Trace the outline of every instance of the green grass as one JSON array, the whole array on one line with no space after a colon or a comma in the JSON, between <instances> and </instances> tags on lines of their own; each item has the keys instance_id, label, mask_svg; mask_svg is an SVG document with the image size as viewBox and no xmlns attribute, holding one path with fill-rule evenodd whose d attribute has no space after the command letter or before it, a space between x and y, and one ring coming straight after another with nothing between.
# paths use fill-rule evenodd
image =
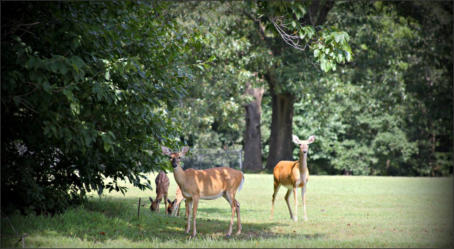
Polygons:
<instances>
[{"instance_id":1,"label":"green grass","mask_svg":"<svg viewBox=\"0 0 454 249\"><path fill-rule=\"evenodd\" d=\"M154 191L141 191L131 186L125 196L120 193L105 194L101 199L95 194L86 205L69 209L62 214L53 217L12 215L8 218L19 233L28 233L24 243L28 247L221 247L376 247L453 247L453 178L368 177L356 176L311 176L307 192L307 209L309 221L303 223L301 206L298 212L300 220L296 223L290 220L289 214L283 198L286 190L281 188L276 203L274 219L269 220L272 191L272 174L246 174L243 188L236 196L241 204L242 234L228 239L224 237L230 220L230 208L224 199L200 201L197 222L198 236L190 240L184 232L185 221L183 203L180 217L166 217L163 212L163 204L159 214L152 214L149 209L149 196L155 197ZM17 235L12 230L8 221L2 216L1 247L19 247ZM141 208L139 220L137 216L137 205L139 196L146 202L146 207ZM176 185L172 174L169 193L172 200L175 196ZM300 190L297 197L301 204ZM236 218L233 232L236 233ZM149 175L154 181L154 174Z\"/></svg>"}]
</instances>

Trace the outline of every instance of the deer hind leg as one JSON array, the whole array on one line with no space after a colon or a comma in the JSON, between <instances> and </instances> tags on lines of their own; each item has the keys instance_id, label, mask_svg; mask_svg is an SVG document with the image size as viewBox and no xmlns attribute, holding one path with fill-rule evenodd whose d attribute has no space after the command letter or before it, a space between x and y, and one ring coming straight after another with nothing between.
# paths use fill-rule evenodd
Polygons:
<instances>
[{"instance_id":1,"label":"deer hind leg","mask_svg":"<svg viewBox=\"0 0 454 249\"><path fill-rule=\"evenodd\" d=\"M176 204L176 216L180 216L180 210L181 202L180 202Z\"/></svg>"},{"instance_id":2,"label":"deer hind leg","mask_svg":"<svg viewBox=\"0 0 454 249\"><path fill-rule=\"evenodd\" d=\"M231 207L231 213L232 211L231 218L228 231L226 235L227 237L231 236L233 224L233 220L236 212L236 205L234 197L231 193L225 192L224 192L223 196L229 203Z\"/></svg>"},{"instance_id":3,"label":"deer hind leg","mask_svg":"<svg viewBox=\"0 0 454 249\"><path fill-rule=\"evenodd\" d=\"M242 227L241 223L240 214L240 203L235 199L236 212L237 216L237 228L238 230L236 234L237 235L241 234Z\"/></svg>"},{"instance_id":4,"label":"deer hind leg","mask_svg":"<svg viewBox=\"0 0 454 249\"><path fill-rule=\"evenodd\" d=\"M288 189L286 194L285 197L284 197L289 210L291 220L292 218L293 220L293 215L289 201L290 193L291 195L291 191L292 190Z\"/></svg>"},{"instance_id":5,"label":"deer hind leg","mask_svg":"<svg viewBox=\"0 0 454 249\"><path fill-rule=\"evenodd\" d=\"M276 179L274 182L274 191L272 197L272 205L270 219L272 219L274 214L274 208L275 198L279 190L280 186L280 184L276 182Z\"/></svg>"},{"instance_id":6,"label":"deer hind leg","mask_svg":"<svg viewBox=\"0 0 454 249\"><path fill-rule=\"evenodd\" d=\"M172 208L171 215L174 216L179 216L180 211L181 201L184 200L183 198L179 199L180 198L176 198L175 202ZM187 203L186 201L185 203Z\"/></svg>"}]
</instances>

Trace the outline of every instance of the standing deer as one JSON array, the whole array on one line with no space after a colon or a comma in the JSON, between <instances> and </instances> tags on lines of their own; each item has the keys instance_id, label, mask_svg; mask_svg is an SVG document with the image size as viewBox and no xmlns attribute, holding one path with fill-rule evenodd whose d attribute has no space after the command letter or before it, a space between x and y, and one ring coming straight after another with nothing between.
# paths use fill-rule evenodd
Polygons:
<instances>
[{"instance_id":1,"label":"standing deer","mask_svg":"<svg viewBox=\"0 0 454 249\"><path fill-rule=\"evenodd\" d=\"M165 172L161 170L155 179L156 189L156 193L157 195L155 200L152 199L152 197L149 197L151 203L150 207L151 211L155 211L159 212L159 205L163 197L164 197L165 212L167 214L168 212L166 206L168 193L169 183L169 179Z\"/></svg>"},{"instance_id":2,"label":"standing deer","mask_svg":"<svg viewBox=\"0 0 454 249\"><path fill-rule=\"evenodd\" d=\"M271 218L273 217L274 207L275 198L281 185L285 186L288 189L285 198L289 211L291 220L297 221L297 203L296 188L302 188L301 192L304 216L304 220L307 221L306 205L306 201L305 194L309 177L309 171L307 167L307 154L309 145L315 141L315 136L310 136L308 140L300 140L297 136L293 135L293 143L299 146L299 161L282 161L278 162L274 169L273 173L274 177L274 192L272 196L272 201ZM289 203L289 197L292 191L293 191L295 207L295 215L293 215L292 210Z\"/></svg>"},{"instance_id":3,"label":"standing deer","mask_svg":"<svg viewBox=\"0 0 454 249\"><path fill-rule=\"evenodd\" d=\"M167 210L168 208L168 213L172 215L173 216L179 216L181 201L185 199L184 198L180 188L177 185L176 193L176 197L174 201L172 201L168 200L168 205ZM185 200L186 208L187 210L187 203Z\"/></svg>"},{"instance_id":4,"label":"standing deer","mask_svg":"<svg viewBox=\"0 0 454 249\"><path fill-rule=\"evenodd\" d=\"M244 182L244 177L242 172L228 167L219 167L202 170L195 170L191 168L183 170L180 165L180 158L184 156L188 151L190 147L184 146L181 152L171 152L169 148L161 146L162 152L169 157L173 167L175 180L181 189L183 197L187 200L187 205L186 211L187 219L186 233L189 234L190 230L191 214L191 209L192 209L193 221L193 232L191 237L195 237L196 233L196 218L199 199L211 200L216 199L222 196L229 202L232 213L229 229L226 235L228 237L231 235L232 231L233 220L236 212L237 218L237 226L238 230L236 234L241 234L240 208L240 204L235 198L236 192L240 190Z\"/></svg>"}]
</instances>

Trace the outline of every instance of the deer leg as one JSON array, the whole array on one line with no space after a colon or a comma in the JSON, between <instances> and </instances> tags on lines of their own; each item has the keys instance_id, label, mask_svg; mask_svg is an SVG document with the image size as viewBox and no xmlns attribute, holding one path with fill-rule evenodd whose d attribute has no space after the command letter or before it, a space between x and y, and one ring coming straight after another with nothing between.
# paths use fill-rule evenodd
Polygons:
<instances>
[{"instance_id":1,"label":"deer leg","mask_svg":"<svg viewBox=\"0 0 454 249\"><path fill-rule=\"evenodd\" d=\"M236 234L237 235L241 234L242 227L241 223L240 214L240 203L235 199L236 210L237 218L237 228L238 230Z\"/></svg>"},{"instance_id":2,"label":"deer leg","mask_svg":"<svg viewBox=\"0 0 454 249\"><path fill-rule=\"evenodd\" d=\"M307 181L305 181L304 184L303 188L301 189L302 199L303 210L304 220L306 221L308 220L307 216L306 207L306 198L305 194L307 185Z\"/></svg>"},{"instance_id":3,"label":"deer leg","mask_svg":"<svg viewBox=\"0 0 454 249\"><path fill-rule=\"evenodd\" d=\"M192 211L193 215L193 232L191 237L195 237L196 235L196 217L198 205L199 197L197 196L193 196L193 213Z\"/></svg>"},{"instance_id":4,"label":"deer leg","mask_svg":"<svg viewBox=\"0 0 454 249\"><path fill-rule=\"evenodd\" d=\"M190 228L191 214L190 210L192 207L193 203L192 199L187 199L186 208L187 223L186 230L186 234L189 234Z\"/></svg>"},{"instance_id":5,"label":"deer leg","mask_svg":"<svg viewBox=\"0 0 454 249\"><path fill-rule=\"evenodd\" d=\"M289 210L291 220L292 218L293 220L293 215L289 202L289 197L291 193L291 191L292 190L288 189L286 194L285 197L284 197Z\"/></svg>"},{"instance_id":6,"label":"deer leg","mask_svg":"<svg viewBox=\"0 0 454 249\"><path fill-rule=\"evenodd\" d=\"M272 205L270 219L274 218L273 217L274 212L274 208L275 198L279 190L280 186L275 180L274 183L274 191L272 197Z\"/></svg>"},{"instance_id":7,"label":"deer leg","mask_svg":"<svg viewBox=\"0 0 454 249\"><path fill-rule=\"evenodd\" d=\"M185 200L185 215L188 216L189 204L188 200Z\"/></svg>"},{"instance_id":8,"label":"deer leg","mask_svg":"<svg viewBox=\"0 0 454 249\"><path fill-rule=\"evenodd\" d=\"M179 216L180 210L181 201L179 204L178 202L178 200L175 206L174 214L176 214L176 216Z\"/></svg>"},{"instance_id":9,"label":"deer leg","mask_svg":"<svg viewBox=\"0 0 454 249\"><path fill-rule=\"evenodd\" d=\"M180 208L181 200L183 199L178 199L178 198L173 202L175 202L172 207L171 215L174 216L179 216Z\"/></svg>"},{"instance_id":10,"label":"deer leg","mask_svg":"<svg viewBox=\"0 0 454 249\"><path fill-rule=\"evenodd\" d=\"M293 189L294 202L295 208L295 212L294 221L296 222L298 218L298 214L297 216L298 210L297 212L298 208L297 193L297 189L296 187L294 188Z\"/></svg>"},{"instance_id":11,"label":"deer leg","mask_svg":"<svg viewBox=\"0 0 454 249\"><path fill-rule=\"evenodd\" d=\"M164 208L166 216L168 214L167 205L168 207L167 202L167 193L165 193L164 196Z\"/></svg>"},{"instance_id":12,"label":"deer leg","mask_svg":"<svg viewBox=\"0 0 454 249\"><path fill-rule=\"evenodd\" d=\"M224 193L224 197L229 203L231 207L231 213L232 211L231 218L229 226L229 229L226 235L227 237L231 236L232 231L233 221L235 215L236 209L236 204L233 195L229 193Z\"/></svg>"}]
</instances>

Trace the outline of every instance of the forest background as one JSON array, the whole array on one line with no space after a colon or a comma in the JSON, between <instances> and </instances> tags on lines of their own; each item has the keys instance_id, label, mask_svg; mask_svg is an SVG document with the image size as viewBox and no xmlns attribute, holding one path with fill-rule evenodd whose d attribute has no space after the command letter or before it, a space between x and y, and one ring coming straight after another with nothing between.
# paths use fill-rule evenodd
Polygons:
<instances>
[{"instance_id":1,"label":"forest background","mask_svg":"<svg viewBox=\"0 0 454 249\"><path fill-rule=\"evenodd\" d=\"M453 173L453 127L452 1L306 1L302 2L232 1L173 2L137 1L95 1L91 2L2 2L1 158L2 212L19 209L23 212L55 212L81 200L91 191L127 191L118 181L126 179L141 189L152 188L146 173L162 169L171 170L168 160L160 153L160 144L176 150L187 144L192 148L240 149L244 151L244 172L270 172L278 160L296 160L298 152L290 137L296 134L301 140L315 134L317 141L310 146L309 167L312 174L338 174L399 176L447 176Z\"/></svg>"}]
</instances>

